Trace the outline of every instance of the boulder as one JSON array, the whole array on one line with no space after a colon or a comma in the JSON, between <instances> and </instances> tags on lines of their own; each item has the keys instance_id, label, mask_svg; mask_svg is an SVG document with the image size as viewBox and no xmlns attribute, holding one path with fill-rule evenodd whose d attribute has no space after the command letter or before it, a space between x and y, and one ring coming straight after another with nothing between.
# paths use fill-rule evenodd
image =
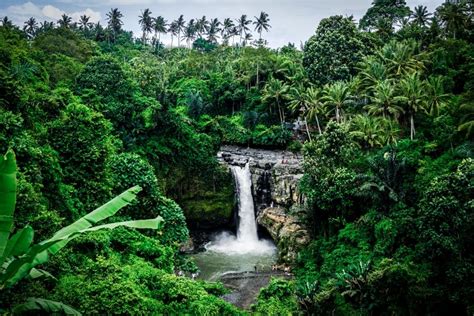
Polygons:
<instances>
[{"instance_id":1,"label":"boulder","mask_svg":"<svg viewBox=\"0 0 474 316\"><path fill-rule=\"evenodd\" d=\"M280 254L280 261L287 263L292 263L296 258L297 252L310 242L310 235L302 223L297 218L286 213L285 209L278 207L269 207L261 211L257 218L257 222L268 230L273 239L276 243Z\"/></svg>"}]
</instances>

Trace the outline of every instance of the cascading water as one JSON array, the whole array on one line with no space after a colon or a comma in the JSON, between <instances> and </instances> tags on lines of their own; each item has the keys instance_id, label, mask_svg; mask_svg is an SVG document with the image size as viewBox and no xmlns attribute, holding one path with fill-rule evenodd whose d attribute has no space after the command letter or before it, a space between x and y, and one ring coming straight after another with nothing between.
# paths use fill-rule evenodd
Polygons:
<instances>
[{"instance_id":1,"label":"cascading water","mask_svg":"<svg viewBox=\"0 0 474 316\"><path fill-rule=\"evenodd\" d=\"M237 232L237 237L229 232L223 232L219 234L211 241L205 247L208 252L213 252L228 255L253 255L257 256L266 255L273 256L276 252L276 246L269 240L258 238L253 198L251 188L251 174L249 168L248 162L245 167L235 166L230 166L233 173L236 185L238 197L238 212L239 220Z\"/></svg>"},{"instance_id":2,"label":"cascading water","mask_svg":"<svg viewBox=\"0 0 474 316\"><path fill-rule=\"evenodd\" d=\"M230 232L224 231L216 235L209 243L205 245L206 251L195 255L194 259L201 271L201 278L209 280L217 280L221 275L232 272L255 271L253 269L270 271L271 265L275 263L276 259L276 248L271 240L263 239L258 238L252 189L251 175L248 162L245 167L235 166L230 167L235 180L238 203L238 211L239 221L237 229L237 236Z\"/></svg>"},{"instance_id":3,"label":"cascading water","mask_svg":"<svg viewBox=\"0 0 474 316\"><path fill-rule=\"evenodd\" d=\"M237 166L232 166L231 169L235 179L237 186L239 209L238 215L239 217L239 224L237 234L237 241L244 243L253 243L258 241L257 228L255 217L254 206L251 188L251 175L249 167L249 163L247 163L244 168Z\"/></svg>"}]
</instances>

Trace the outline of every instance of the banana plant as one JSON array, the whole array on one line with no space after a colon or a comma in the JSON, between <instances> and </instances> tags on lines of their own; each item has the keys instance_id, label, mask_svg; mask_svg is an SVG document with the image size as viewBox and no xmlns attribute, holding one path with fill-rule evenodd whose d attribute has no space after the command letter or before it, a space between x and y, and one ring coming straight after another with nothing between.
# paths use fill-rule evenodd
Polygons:
<instances>
[{"instance_id":1,"label":"banana plant","mask_svg":"<svg viewBox=\"0 0 474 316\"><path fill-rule=\"evenodd\" d=\"M0 290L12 286L26 276L36 277L49 274L35 267L48 261L49 256L55 254L69 242L81 234L102 229L112 229L121 226L143 229L158 229L162 227L163 219L159 216L153 219L118 222L100 225L97 224L115 214L122 208L130 204L141 190L139 186L132 187L95 210L55 233L52 237L37 244L33 244L34 231L29 225L19 230L10 238L10 233L13 227L13 217L16 200L16 177L17 167L14 153L10 150L0 161Z\"/></svg>"}]
</instances>

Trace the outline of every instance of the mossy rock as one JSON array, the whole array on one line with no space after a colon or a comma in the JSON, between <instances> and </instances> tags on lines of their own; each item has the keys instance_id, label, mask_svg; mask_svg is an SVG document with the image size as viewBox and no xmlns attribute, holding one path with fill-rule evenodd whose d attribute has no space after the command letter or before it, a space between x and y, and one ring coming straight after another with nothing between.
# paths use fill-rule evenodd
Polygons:
<instances>
[{"instance_id":1,"label":"mossy rock","mask_svg":"<svg viewBox=\"0 0 474 316\"><path fill-rule=\"evenodd\" d=\"M192 196L186 197L180 200L179 202L184 211L189 228L199 228L208 229L219 228L223 226L230 226L233 221L233 211L236 204L232 177L229 173L229 177L225 179L215 186L215 190L202 191Z\"/></svg>"}]
</instances>

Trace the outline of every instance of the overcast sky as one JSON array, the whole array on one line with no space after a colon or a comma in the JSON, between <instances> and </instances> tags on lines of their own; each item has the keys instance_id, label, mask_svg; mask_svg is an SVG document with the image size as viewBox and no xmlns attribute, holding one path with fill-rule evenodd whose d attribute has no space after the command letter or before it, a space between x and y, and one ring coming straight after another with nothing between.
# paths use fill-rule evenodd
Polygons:
<instances>
[{"instance_id":1,"label":"overcast sky","mask_svg":"<svg viewBox=\"0 0 474 316\"><path fill-rule=\"evenodd\" d=\"M117 7L124 15L124 29L133 31L135 35L141 34L138 22L138 17L143 9L150 8L153 16L162 15L169 21L177 18L180 14L184 14L186 20L206 15L208 19L216 17L222 20L226 17L237 18L242 14L246 14L252 18L262 11L269 13L271 28L269 33L263 35L271 47L279 47L290 42L297 44L308 39L314 32L319 22L322 18L337 14L352 15L357 19L361 18L371 4L372 0L103 0L35 0L27 1L0 0L0 17L7 16L16 24L21 25L30 17L34 17L39 21L47 20L52 21L57 21L63 13L70 14L75 21L84 13L91 17L91 21L105 23L106 13L112 8ZM440 0L407 0L408 5L412 8L417 5L426 5L431 12L444 1ZM165 43L169 40L166 36Z\"/></svg>"}]
</instances>

